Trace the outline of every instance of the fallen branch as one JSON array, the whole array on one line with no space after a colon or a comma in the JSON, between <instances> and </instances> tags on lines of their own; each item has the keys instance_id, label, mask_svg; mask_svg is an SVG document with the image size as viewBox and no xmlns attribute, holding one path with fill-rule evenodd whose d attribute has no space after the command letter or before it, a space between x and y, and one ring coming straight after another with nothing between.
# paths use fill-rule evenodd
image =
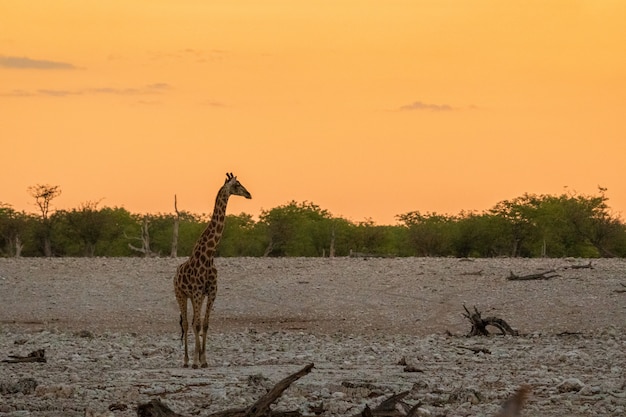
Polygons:
<instances>
[{"instance_id":1,"label":"fallen branch","mask_svg":"<svg viewBox=\"0 0 626 417\"><path fill-rule=\"evenodd\" d=\"M2 360L2 362L7 363L22 363L41 362L45 363L47 361L45 357L45 349L40 349L30 353L26 356L13 355L9 355L9 359Z\"/></svg>"},{"instance_id":2,"label":"fallen branch","mask_svg":"<svg viewBox=\"0 0 626 417\"><path fill-rule=\"evenodd\" d=\"M271 415L270 405L275 402L290 385L297 380L311 372L315 364L311 363L303 368L299 371L285 378L278 383L266 394L262 397L250 407L246 411L244 415L247 417L257 417Z\"/></svg>"},{"instance_id":3,"label":"fallen branch","mask_svg":"<svg viewBox=\"0 0 626 417\"><path fill-rule=\"evenodd\" d=\"M556 269L551 270L539 273L524 275L520 276L516 275L511 271L509 276L506 278L509 280L546 280L560 276L556 273Z\"/></svg>"},{"instance_id":4,"label":"fallen branch","mask_svg":"<svg viewBox=\"0 0 626 417\"><path fill-rule=\"evenodd\" d=\"M574 269L593 269L592 263L590 260L588 264L586 264L572 265L565 268Z\"/></svg>"},{"instance_id":5,"label":"fallen branch","mask_svg":"<svg viewBox=\"0 0 626 417\"><path fill-rule=\"evenodd\" d=\"M209 417L301 417L300 411L290 411L284 412L271 410L270 407L292 383L311 372L315 364L311 363L295 373L290 375L279 382L263 396L248 408L244 409L230 409L210 414ZM173 411L158 399L153 399L150 402L138 405L137 414L140 417L185 417L182 415L178 414Z\"/></svg>"},{"instance_id":6,"label":"fallen branch","mask_svg":"<svg viewBox=\"0 0 626 417\"><path fill-rule=\"evenodd\" d=\"M625 289L620 289L614 290L614 292L619 293L626 293L626 288L626 284L622 283L620 283L621 286L625 288Z\"/></svg>"},{"instance_id":7,"label":"fallen branch","mask_svg":"<svg viewBox=\"0 0 626 417\"><path fill-rule=\"evenodd\" d=\"M468 347L460 345L455 346L458 348L469 350L476 354L480 353L491 354L491 352L490 350L486 348L476 347Z\"/></svg>"},{"instance_id":8,"label":"fallen branch","mask_svg":"<svg viewBox=\"0 0 626 417\"><path fill-rule=\"evenodd\" d=\"M479 271L469 272L464 272L459 275L463 276L482 276L483 274L483 270L477 270Z\"/></svg>"},{"instance_id":9,"label":"fallen branch","mask_svg":"<svg viewBox=\"0 0 626 417\"><path fill-rule=\"evenodd\" d=\"M412 373L423 373L424 371L424 370L413 365L406 365L403 370L403 372Z\"/></svg>"},{"instance_id":10,"label":"fallen branch","mask_svg":"<svg viewBox=\"0 0 626 417\"><path fill-rule=\"evenodd\" d=\"M419 402L412 407L402 400L409 394L409 391L405 391L394 395L385 400L372 410L367 404L363 411L355 416L354 417L360 416L365 417L413 417L417 415L417 410L423 404Z\"/></svg>"},{"instance_id":11,"label":"fallen branch","mask_svg":"<svg viewBox=\"0 0 626 417\"><path fill-rule=\"evenodd\" d=\"M490 334L486 327L488 325L498 328L503 335L509 335L518 336L519 332L515 330L504 320L496 317L488 317L484 319L482 318L480 313L474 305L474 313L471 313L464 304L463 306L467 314L463 314L463 316L469 319L472 325L471 331L467 336L487 336Z\"/></svg>"}]
</instances>

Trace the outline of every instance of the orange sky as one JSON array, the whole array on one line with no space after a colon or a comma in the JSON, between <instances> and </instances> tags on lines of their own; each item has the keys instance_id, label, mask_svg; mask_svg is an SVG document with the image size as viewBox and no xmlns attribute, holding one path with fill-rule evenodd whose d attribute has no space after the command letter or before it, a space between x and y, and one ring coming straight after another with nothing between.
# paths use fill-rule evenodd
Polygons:
<instances>
[{"instance_id":1,"label":"orange sky","mask_svg":"<svg viewBox=\"0 0 626 417\"><path fill-rule=\"evenodd\" d=\"M1 150L0 201L21 210L36 211L26 187L36 184L58 184L64 193L55 201L55 208L77 208L82 202L102 200L100 206L123 206L133 212L172 212L174 194L178 194L179 208L198 213L211 213L215 194L229 171L233 171L254 196L252 200L232 198L228 212L255 214L292 201L311 201L337 215L357 222L369 218L380 224L394 224L396 215L414 210L454 214L462 210L483 210L524 193L559 194L565 189L595 195L598 186L608 187L609 204L617 214L626 215L625 167L626 133L626 2L619 0L506 1L416 0L397 1L189 0L38 1L0 0L0 138Z\"/></svg>"}]
</instances>

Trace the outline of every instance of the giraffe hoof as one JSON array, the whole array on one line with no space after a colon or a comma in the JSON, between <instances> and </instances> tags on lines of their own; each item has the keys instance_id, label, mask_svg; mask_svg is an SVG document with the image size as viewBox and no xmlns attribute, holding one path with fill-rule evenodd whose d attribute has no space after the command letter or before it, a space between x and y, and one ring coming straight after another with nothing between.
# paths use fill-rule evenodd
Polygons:
<instances>
[{"instance_id":1,"label":"giraffe hoof","mask_svg":"<svg viewBox=\"0 0 626 417\"><path fill-rule=\"evenodd\" d=\"M201 365L202 368L207 368L208 366L208 364L206 363L204 363L202 364Z\"/></svg>"},{"instance_id":2,"label":"giraffe hoof","mask_svg":"<svg viewBox=\"0 0 626 417\"><path fill-rule=\"evenodd\" d=\"M188 368L188 364L183 364L183 368Z\"/></svg>"},{"instance_id":3,"label":"giraffe hoof","mask_svg":"<svg viewBox=\"0 0 626 417\"><path fill-rule=\"evenodd\" d=\"M198 367L198 365L197 364L193 364L192 367L193 369L197 369Z\"/></svg>"}]
</instances>

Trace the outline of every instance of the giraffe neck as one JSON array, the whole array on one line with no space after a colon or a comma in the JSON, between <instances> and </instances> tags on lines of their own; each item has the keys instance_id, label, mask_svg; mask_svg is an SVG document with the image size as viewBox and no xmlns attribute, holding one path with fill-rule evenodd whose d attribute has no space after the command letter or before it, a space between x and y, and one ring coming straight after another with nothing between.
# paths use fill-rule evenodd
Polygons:
<instances>
[{"instance_id":1,"label":"giraffe neck","mask_svg":"<svg viewBox=\"0 0 626 417\"><path fill-rule=\"evenodd\" d=\"M192 253L192 257L203 259L212 259L221 238L224 229L226 209L229 197L228 190L224 187L222 187L217 195L211 220L196 243L196 244Z\"/></svg>"}]
</instances>

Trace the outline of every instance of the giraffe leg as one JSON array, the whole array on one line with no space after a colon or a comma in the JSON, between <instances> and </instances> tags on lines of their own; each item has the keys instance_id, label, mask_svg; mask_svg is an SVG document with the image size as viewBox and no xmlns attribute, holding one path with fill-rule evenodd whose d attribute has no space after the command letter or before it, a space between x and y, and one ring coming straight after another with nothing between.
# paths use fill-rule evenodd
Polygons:
<instances>
[{"instance_id":1,"label":"giraffe leg","mask_svg":"<svg viewBox=\"0 0 626 417\"><path fill-rule=\"evenodd\" d=\"M201 296L198 301L196 297L192 302L193 308L193 312L192 325L194 333L195 340L194 349L194 356L193 361L192 368L196 369L199 365L200 352L201 346L200 334L201 330L201 310L203 299Z\"/></svg>"},{"instance_id":2,"label":"giraffe leg","mask_svg":"<svg viewBox=\"0 0 626 417\"><path fill-rule=\"evenodd\" d=\"M187 315L187 298L183 296L178 296L177 299L179 304L180 310L180 324L182 333L181 338L184 344L184 362L183 367L188 367L189 358L188 353L188 329L189 325Z\"/></svg>"},{"instance_id":3,"label":"giraffe leg","mask_svg":"<svg viewBox=\"0 0 626 417\"><path fill-rule=\"evenodd\" d=\"M209 319L212 308L216 295L217 294L213 293L208 296L205 314L204 319L202 325L203 332L202 337L202 341L200 353L200 361L201 367L206 367L208 366L206 358L206 343L209 324Z\"/></svg>"}]
</instances>

